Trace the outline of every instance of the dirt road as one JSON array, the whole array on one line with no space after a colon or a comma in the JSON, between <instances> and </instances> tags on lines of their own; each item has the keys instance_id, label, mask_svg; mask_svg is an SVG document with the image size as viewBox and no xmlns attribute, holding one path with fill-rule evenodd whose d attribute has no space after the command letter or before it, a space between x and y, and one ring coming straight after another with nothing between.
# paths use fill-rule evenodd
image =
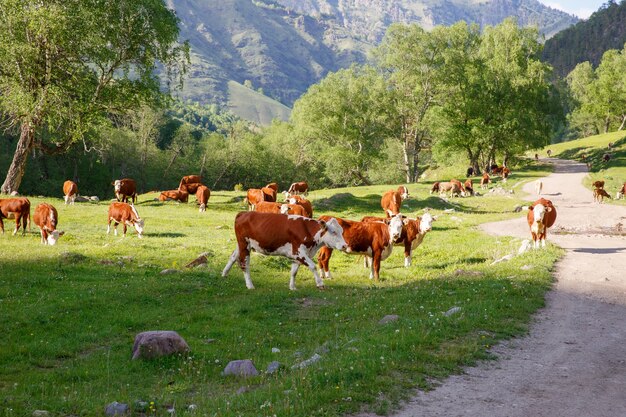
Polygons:
<instances>
[{"instance_id":1,"label":"dirt road","mask_svg":"<svg viewBox=\"0 0 626 417\"><path fill-rule=\"evenodd\" d=\"M626 208L618 206L593 203L591 192L580 185L587 172L585 165L570 161L548 160L555 165L555 172L543 180L543 197L552 200L558 211L557 223L548 233L548 242L554 242L568 251L557 265L555 287L547 296L547 306L538 313L527 337L503 343L492 350L500 359L466 369L464 374L449 378L433 391L418 393L395 417L464 416L517 416L521 417L564 416L626 416L626 236L619 232L626 223ZM529 238L525 215L519 219L483 225L483 230L495 235L505 234ZM522 188L534 200L534 182Z\"/></svg>"}]
</instances>

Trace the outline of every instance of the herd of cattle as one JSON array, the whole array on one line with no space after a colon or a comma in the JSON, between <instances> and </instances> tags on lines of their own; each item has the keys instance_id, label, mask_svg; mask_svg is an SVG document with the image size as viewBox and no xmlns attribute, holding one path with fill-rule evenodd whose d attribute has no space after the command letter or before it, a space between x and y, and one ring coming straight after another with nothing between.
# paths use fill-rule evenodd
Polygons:
<instances>
[{"instance_id":1,"label":"herd of cattle","mask_svg":"<svg viewBox=\"0 0 626 417\"><path fill-rule=\"evenodd\" d=\"M307 182L295 182L284 193L284 202L277 202L278 183L270 183L259 189L249 189L245 198L249 211L237 214L234 227L237 243L221 275L226 276L236 261L243 271L247 288L254 288L250 276L250 252L255 251L262 254L287 257L292 260L290 289L295 289L295 278L300 265L306 265L314 275L317 287L324 286L313 259L316 254L319 268L324 278L331 278L329 263L334 249L365 257L365 263L370 269L370 278L378 280L381 262L391 255L393 246L403 246L405 268L411 265L412 253L422 242L436 218L427 212L420 217L410 218L400 213L402 202L410 196L406 185L387 192L381 197L381 206L385 217L367 216L358 221L324 215L314 220L312 203L305 198L309 191ZM136 210L137 192L135 181L131 179L120 179L112 183L117 201L111 203L108 212L107 235L113 222L116 236L118 226L121 222L125 236L129 225L136 229L139 238L143 236L144 222ZM527 219L535 247L545 246L546 233L556 220L556 209L550 200L540 198L528 208ZM205 211L211 193L196 174L181 178L178 189L165 191L160 194L159 201L174 200L187 203L190 194L195 194L201 212ZM57 230L58 212L50 203L40 203L35 209L33 220L40 230L42 244L54 245L64 232ZM30 221L30 202L26 197L0 199L0 226L4 234L3 218L14 218L16 222L14 236L22 226L24 232ZM452 196L464 196L475 195L472 180L460 181L453 179L447 182L435 182L430 192L448 193ZM78 194L77 184L67 180L63 186L65 204L73 204ZM510 173L508 167L490 166L491 175L500 175L505 182ZM603 180L593 183L595 188L594 195L607 196ZM485 172L480 181L481 188L486 188L491 181L491 176ZM626 182L617 196L626 192ZM543 184L538 180L538 188Z\"/></svg>"}]
</instances>

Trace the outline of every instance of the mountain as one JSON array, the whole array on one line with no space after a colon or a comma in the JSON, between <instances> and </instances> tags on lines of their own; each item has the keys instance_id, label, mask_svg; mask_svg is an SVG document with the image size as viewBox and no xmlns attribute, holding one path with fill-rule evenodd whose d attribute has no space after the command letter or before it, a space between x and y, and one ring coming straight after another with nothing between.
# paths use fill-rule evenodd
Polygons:
<instances>
[{"instance_id":1,"label":"mountain","mask_svg":"<svg viewBox=\"0 0 626 417\"><path fill-rule=\"evenodd\" d=\"M626 1L623 0L619 5L614 2L609 2L593 14L588 20L582 21L571 27L559 33L545 43L543 54L543 59L551 64L555 70L555 73L563 77L573 70L576 65L582 62L589 61L595 66L599 64L603 54L610 49L623 49L626 42Z\"/></svg>"},{"instance_id":2,"label":"mountain","mask_svg":"<svg viewBox=\"0 0 626 417\"><path fill-rule=\"evenodd\" d=\"M440 24L447 25L463 20L494 26L510 15L517 16L521 24L536 24L547 36L576 22L576 18L542 5L535 0L193 0L167 0L170 8L174 9L180 19L181 37L190 41L192 63L184 88L179 94L179 98L205 103L216 103L227 105L241 116L263 124L271 117L288 118L287 108L313 84L321 79L328 73L366 60L367 52L381 40L388 26L394 22L417 23L428 29Z\"/></svg>"}]
</instances>

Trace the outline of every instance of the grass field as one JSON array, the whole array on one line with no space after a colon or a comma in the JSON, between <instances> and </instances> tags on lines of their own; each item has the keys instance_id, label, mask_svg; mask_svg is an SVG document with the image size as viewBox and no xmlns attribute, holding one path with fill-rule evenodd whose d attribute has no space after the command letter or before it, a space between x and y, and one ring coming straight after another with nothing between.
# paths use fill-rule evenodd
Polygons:
<instances>
[{"instance_id":1,"label":"grass field","mask_svg":"<svg viewBox=\"0 0 626 417\"><path fill-rule=\"evenodd\" d=\"M598 135L548 146L539 152L544 157L547 149L553 150L552 157L575 160L590 164L590 174L585 181L585 185L591 190L591 184L597 180L604 180L607 192L614 198L617 190L626 182L626 131ZM608 201L626 206L626 199L617 201L613 200ZM608 162L603 162L603 156L608 153L611 157ZM609 142L613 144L612 149L608 148ZM585 154L585 159L581 158Z\"/></svg>"},{"instance_id":2,"label":"grass field","mask_svg":"<svg viewBox=\"0 0 626 417\"><path fill-rule=\"evenodd\" d=\"M138 211L146 222L144 239L139 240L132 229L126 238L105 235L107 203L64 206L61 199L45 199L59 209L60 227L66 234L55 247L41 246L35 228L25 236L0 235L0 399L0 416L29 416L37 409L50 411L54 416L102 416L106 404L115 401L131 404L132 415L164 416L174 406L177 416L337 416L367 408L383 414L415 387L428 388L431 381L458 371L460 367L490 356L489 349L496 341L525 333L531 314L544 303L544 293L552 283L550 271L561 251L553 246L490 266L492 261L517 250L518 239L488 237L474 227L480 223L521 216L511 210L522 202L517 195L476 197L455 200L455 212L442 212L451 206L428 194L429 184L410 185L411 198L405 202L403 211L411 216L429 206L440 217L413 257L413 267L404 269L402 251L399 247L381 267L381 283L371 283L359 257L336 253L330 261L334 279L326 281L326 292L316 289L311 273L303 267L298 274L297 291L288 291L289 263L281 258L252 257L252 279L257 289L246 290L241 271L235 268L227 279L219 275L234 245L233 218L243 207L241 192L214 192L206 214L198 213L195 204L153 203L154 194L140 196ZM316 215L333 214L355 219L368 214L381 215L380 195L392 186L366 187L315 191L311 195ZM131 349L136 333L149 330L176 330L192 347L189 355L150 361L131 361ZM245 380L220 375L228 361L237 359L252 359L262 375ZM538 166L513 176L507 185L519 190L519 184L548 173ZM204 251L210 253L208 266L189 270L182 267ZM289 369L317 352L323 359L304 369ZM262 372L272 360L286 365L282 372L272 375ZM399 321L381 326L378 321L387 314L399 314ZM165 268L182 269L178 274L160 275ZM461 311L448 317L443 314L455 306ZM32 207L43 199L32 197Z\"/></svg>"}]
</instances>

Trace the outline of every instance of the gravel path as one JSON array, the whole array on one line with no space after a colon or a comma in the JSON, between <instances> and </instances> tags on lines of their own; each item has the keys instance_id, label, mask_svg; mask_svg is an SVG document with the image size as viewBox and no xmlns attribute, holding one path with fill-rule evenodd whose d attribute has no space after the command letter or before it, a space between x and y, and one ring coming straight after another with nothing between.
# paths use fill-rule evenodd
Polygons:
<instances>
[{"instance_id":1,"label":"gravel path","mask_svg":"<svg viewBox=\"0 0 626 417\"><path fill-rule=\"evenodd\" d=\"M626 233L622 232L622 224L626 225L626 209L621 206L593 203L592 193L580 184L587 173L585 164L562 160L549 159L555 166L555 172L543 180L543 197L552 200L558 211L557 222L549 231L547 240L563 247L568 252L557 265L555 275L557 282L548 294L546 307L538 312L527 337L505 342L492 349L500 360L484 362L476 367L465 369L464 374L450 377L441 386L430 392L419 392L395 417L464 416L517 416L521 417L626 416ZM524 238L530 237L524 214L519 219L483 225L482 229L494 235L511 235ZM535 193L533 181L522 188L532 199Z\"/></svg>"}]
</instances>

